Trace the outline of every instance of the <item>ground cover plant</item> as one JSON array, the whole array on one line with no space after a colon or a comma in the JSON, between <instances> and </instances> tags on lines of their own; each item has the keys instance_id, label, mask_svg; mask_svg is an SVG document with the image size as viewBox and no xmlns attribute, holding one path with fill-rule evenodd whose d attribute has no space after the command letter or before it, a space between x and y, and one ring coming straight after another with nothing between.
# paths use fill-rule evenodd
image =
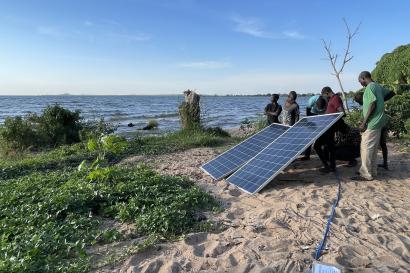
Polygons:
<instances>
[{"instance_id":1,"label":"ground cover plant","mask_svg":"<svg viewBox=\"0 0 410 273\"><path fill-rule=\"evenodd\" d=\"M142 166L129 169L111 166L107 175L102 179L91 179L82 172L60 170L46 173L36 172L14 179L1 182L0 201L0 272L85 272L89 267L89 258L85 251L87 247L107 241L107 234L116 234L109 230L102 231L98 229L99 221L95 216L111 218L136 224L136 235L159 234L165 238L188 231L195 226L194 214L198 211L216 208L216 202L212 197L195 186L192 182L180 177L161 176Z\"/></svg>"},{"instance_id":2,"label":"ground cover plant","mask_svg":"<svg viewBox=\"0 0 410 273\"><path fill-rule=\"evenodd\" d=\"M186 130L155 137L138 137L130 141L118 136L89 132L84 142L62 146L33 153L26 151L15 156L3 155L0 165L0 272L86 272L90 270L91 258L87 250L91 247L142 236L146 236L143 246L155 243L157 238L170 239L193 230L205 230L211 227L196 216L204 211L219 209L218 204L210 195L199 188L191 181L181 177L162 176L143 166L128 168L115 165L121 159L130 155L158 154L178 151L195 147L214 146L233 141L220 129ZM107 219L126 223L135 227L130 235L114 228L100 228Z\"/></svg>"}]
</instances>

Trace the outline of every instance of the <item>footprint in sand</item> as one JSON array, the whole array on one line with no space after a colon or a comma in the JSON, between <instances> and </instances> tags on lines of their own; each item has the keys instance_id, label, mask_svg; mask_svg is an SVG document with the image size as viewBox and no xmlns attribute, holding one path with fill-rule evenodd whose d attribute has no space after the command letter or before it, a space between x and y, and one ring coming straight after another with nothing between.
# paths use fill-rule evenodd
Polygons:
<instances>
[{"instance_id":1,"label":"footprint in sand","mask_svg":"<svg viewBox=\"0 0 410 273\"><path fill-rule=\"evenodd\" d=\"M370 259L368 258L369 252L368 248L356 246L357 247L349 246L344 246L339 249L340 256L336 258L336 261L341 265L348 268L365 268L372 264L371 263Z\"/></svg>"}]
</instances>

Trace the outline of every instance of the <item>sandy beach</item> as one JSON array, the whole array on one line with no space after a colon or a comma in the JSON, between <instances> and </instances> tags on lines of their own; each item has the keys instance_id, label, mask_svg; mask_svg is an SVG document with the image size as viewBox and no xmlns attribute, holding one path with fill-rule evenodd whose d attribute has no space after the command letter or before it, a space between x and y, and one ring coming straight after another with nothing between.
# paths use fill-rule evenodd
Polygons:
<instances>
[{"instance_id":1,"label":"sandy beach","mask_svg":"<svg viewBox=\"0 0 410 273\"><path fill-rule=\"evenodd\" d=\"M215 182L199 169L200 165L215 157L224 148L197 148L182 152L154 157L132 157L125 160L120 164L129 165L143 163L153 167L162 174L186 176L217 197L226 208L222 213L206 216L224 227L224 231L217 233L194 233L177 242L160 244L130 257L121 264L101 269L97 272L141 272L145 273L168 272L306 272L312 263L314 251L321 238L337 189L337 181L334 174L319 175L320 160L315 156L308 162L296 161L259 193L254 195L247 194L224 181ZM389 144L390 154L390 171L380 170L377 180L366 182L355 182L350 180L357 168L344 167L340 161L338 166L342 181L341 197L321 261L342 266L346 272L410 272L410 201L409 154L398 151L395 146Z\"/></svg>"}]
</instances>

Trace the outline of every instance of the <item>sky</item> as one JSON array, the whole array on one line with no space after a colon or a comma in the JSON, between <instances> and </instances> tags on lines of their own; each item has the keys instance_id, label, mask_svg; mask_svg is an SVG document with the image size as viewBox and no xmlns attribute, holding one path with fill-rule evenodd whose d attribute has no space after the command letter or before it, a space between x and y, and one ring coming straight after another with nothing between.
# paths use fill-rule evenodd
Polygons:
<instances>
[{"instance_id":1,"label":"sky","mask_svg":"<svg viewBox=\"0 0 410 273\"><path fill-rule=\"evenodd\" d=\"M356 90L360 88L357 77L361 70L372 70L381 56L399 46L410 42L410 22L407 17L410 10L410 1L356 0L335 1L299 0L290 1L258 0L251 1L229 0L15 0L0 0L0 95L43 95L47 94L142 95L179 94L188 89L193 89L202 94L248 94L296 91L302 93L318 93L323 86L330 86L336 91L340 90L325 55L322 39L332 43L332 51L340 55L340 61L346 46L346 29L343 21L344 17L352 29L361 24L357 35L353 39L351 49L353 59L347 64L341 77L345 90Z\"/></svg>"}]
</instances>

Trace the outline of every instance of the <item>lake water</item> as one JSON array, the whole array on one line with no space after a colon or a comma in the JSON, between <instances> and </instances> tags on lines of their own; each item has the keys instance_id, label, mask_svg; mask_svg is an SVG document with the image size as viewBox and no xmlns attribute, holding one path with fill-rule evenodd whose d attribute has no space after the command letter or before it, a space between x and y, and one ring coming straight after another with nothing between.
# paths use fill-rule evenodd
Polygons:
<instances>
[{"instance_id":1,"label":"lake water","mask_svg":"<svg viewBox=\"0 0 410 273\"><path fill-rule=\"evenodd\" d=\"M6 116L14 116L18 115L23 116L30 112L39 113L48 105L57 103L71 110L80 110L84 118L88 120L103 117L105 120L118 126L118 132L123 133L135 132L138 128L142 128L149 120L154 119L159 123L158 133L177 130L180 127L178 113L178 107L183 100L183 96L71 96L0 96L0 123L3 123ZM238 127L244 119L254 120L263 115L264 108L269 101L269 97L259 96L201 96L201 111L205 125L210 126L219 126L223 128L227 128ZM301 114L305 114L305 107L308 97L300 96L298 102L301 108ZM281 96L279 101L282 105L286 96ZM128 128L127 124L131 122L137 126Z\"/></svg>"}]
</instances>

